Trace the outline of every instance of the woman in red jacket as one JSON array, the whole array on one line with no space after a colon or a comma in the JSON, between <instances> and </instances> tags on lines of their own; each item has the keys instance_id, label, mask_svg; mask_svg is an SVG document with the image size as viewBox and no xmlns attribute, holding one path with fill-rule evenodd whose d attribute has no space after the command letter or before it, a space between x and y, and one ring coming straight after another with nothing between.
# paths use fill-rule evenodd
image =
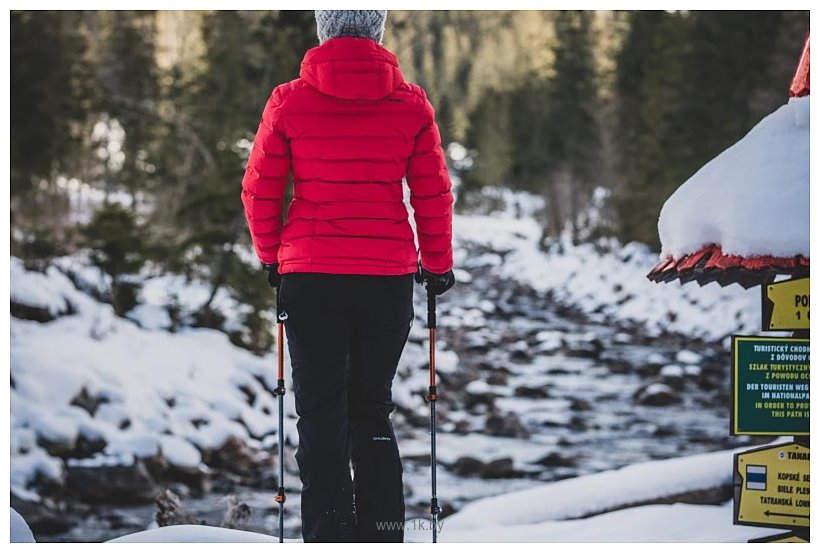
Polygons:
<instances>
[{"instance_id":1,"label":"woman in red jacket","mask_svg":"<svg viewBox=\"0 0 820 553\"><path fill-rule=\"evenodd\" d=\"M320 45L306 52L298 78L275 88L266 104L242 182L242 199L254 246L287 315L286 326L298 420L299 445L297 455L302 483L302 530L305 541L403 541L404 506L401 460L390 421L392 380L413 319L413 276L418 270L431 289L440 295L454 284L452 265L452 192L433 109L421 87L405 82L395 55L381 45L387 11L363 10L318 10L316 16ZM407 181L415 219L418 250L403 199L403 178ZM294 191L284 226L281 219L288 176L293 175Z\"/></svg>"}]
</instances>

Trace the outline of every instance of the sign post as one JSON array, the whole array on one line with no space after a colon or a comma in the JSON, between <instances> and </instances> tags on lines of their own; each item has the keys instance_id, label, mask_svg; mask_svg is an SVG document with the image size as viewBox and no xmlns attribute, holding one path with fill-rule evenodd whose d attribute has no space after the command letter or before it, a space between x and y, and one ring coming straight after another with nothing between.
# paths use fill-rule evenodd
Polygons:
<instances>
[{"instance_id":1,"label":"sign post","mask_svg":"<svg viewBox=\"0 0 820 553\"><path fill-rule=\"evenodd\" d=\"M778 436L789 435L800 436L809 435L809 398L810 354L809 339L741 336L732 336L732 387L733 407L731 417L731 435L769 435Z\"/></svg>"},{"instance_id":2,"label":"sign post","mask_svg":"<svg viewBox=\"0 0 820 553\"><path fill-rule=\"evenodd\" d=\"M808 528L810 524L810 457L809 448L798 443L789 443L756 449L736 454L734 460L734 482L735 490L734 513L734 524L741 525L801 529Z\"/></svg>"},{"instance_id":3,"label":"sign post","mask_svg":"<svg viewBox=\"0 0 820 553\"><path fill-rule=\"evenodd\" d=\"M761 287L762 299L762 331L791 331L808 330L810 326L809 294L810 284L810 279L806 277L767 284Z\"/></svg>"},{"instance_id":4,"label":"sign post","mask_svg":"<svg viewBox=\"0 0 820 553\"><path fill-rule=\"evenodd\" d=\"M764 284L761 288L762 331L793 331L792 337L732 336L732 407L730 429L732 435L794 436L795 442L763 447L736 454L734 458L734 524L786 529L791 531L753 540L749 542L808 542L810 525L810 452L808 439L810 428L810 345L808 335L810 324L810 279L806 277Z\"/></svg>"}]
</instances>

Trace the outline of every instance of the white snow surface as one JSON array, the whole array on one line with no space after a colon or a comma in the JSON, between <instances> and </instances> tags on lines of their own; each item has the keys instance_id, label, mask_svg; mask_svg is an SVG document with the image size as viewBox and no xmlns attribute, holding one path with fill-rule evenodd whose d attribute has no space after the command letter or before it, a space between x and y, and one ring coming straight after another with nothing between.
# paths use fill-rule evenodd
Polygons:
<instances>
[{"instance_id":1,"label":"white snow surface","mask_svg":"<svg viewBox=\"0 0 820 553\"><path fill-rule=\"evenodd\" d=\"M732 526L732 503L719 506L680 504L668 505L650 505L616 511L586 519L563 521L548 520L532 524L484 525L466 530L450 527L450 518L443 519L443 527L438 539L443 543L486 542L507 543L524 542L561 543L609 543L628 542L707 543L740 542L777 533L775 530L736 526ZM496 511L486 512L483 517L484 522L491 521ZM422 542L426 536L418 536Z\"/></svg>"},{"instance_id":2,"label":"white snow surface","mask_svg":"<svg viewBox=\"0 0 820 553\"><path fill-rule=\"evenodd\" d=\"M17 511L10 507L10 543L36 543L32 533L28 525L21 515Z\"/></svg>"},{"instance_id":3,"label":"white snow surface","mask_svg":"<svg viewBox=\"0 0 820 553\"><path fill-rule=\"evenodd\" d=\"M229 529L197 525L177 525L175 526L160 527L132 534L111 540L107 543L239 543L278 542L278 537L251 532ZM284 540L288 542L295 542L299 540Z\"/></svg>"},{"instance_id":4,"label":"white snow surface","mask_svg":"<svg viewBox=\"0 0 820 553\"><path fill-rule=\"evenodd\" d=\"M766 255L786 257L797 255L809 256L809 175L810 163L809 140L810 96L794 98L764 119L739 141L709 162L679 187L662 208L658 226L662 247L661 258L670 256L677 259L711 244L719 245L725 254L748 257Z\"/></svg>"}]
</instances>

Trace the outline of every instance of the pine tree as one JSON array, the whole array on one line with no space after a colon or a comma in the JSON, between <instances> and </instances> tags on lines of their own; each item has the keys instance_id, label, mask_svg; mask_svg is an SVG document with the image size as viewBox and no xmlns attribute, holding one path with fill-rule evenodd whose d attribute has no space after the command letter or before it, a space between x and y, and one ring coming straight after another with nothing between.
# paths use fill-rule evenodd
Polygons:
<instances>
[{"instance_id":1,"label":"pine tree","mask_svg":"<svg viewBox=\"0 0 820 553\"><path fill-rule=\"evenodd\" d=\"M560 218L551 224L551 234L556 235L568 224L574 240L578 239L582 213L586 208L599 175L601 142L599 122L597 115L599 108L598 81L593 56L592 13L584 11L561 11L555 16L556 40L554 68L554 75L549 84L545 109L549 111L550 137L545 154L549 159L550 180L548 184L547 199L552 205L553 220L558 213Z\"/></svg>"},{"instance_id":2,"label":"pine tree","mask_svg":"<svg viewBox=\"0 0 820 553\"><path fill-rule=\"evenodd\" d=\"M117 315L124 315L136 305L137 295L139 288L138 284L125 278L127 275L138 273L145 263L145 253L148 240L146 229L138 223L133 212L124 208L120 204L108 203L101 206L95 213L91 221L82 228L83 241L82 245L90 249L91 262L111 278L111 302Z\"/></svg>"},{"instance_id":3,"label":"pine tree","mask_svg":"<svg viewBox=\"0 0 820 553\"><path fill-rule=\"evenodd\" d=\"M113 171L105 171L102 176L108 190L124 189L129 192L133 199L132 207L136 208L142 196L153 191L159 185L156 178L157 166L157 135L162 125L158 107L159 93L159 71L156 64L156 13L151 11L117 11L113 12L100 12L98 24L102 35L98 48L98 81L101 85L98 109L111 120L115 120L124 132L124 138L119 147L123 158Z\"/></svg>"},{"instance_id":4,"label":"pine tree","mask_svg":"<svg viewBox=\"0 0 820 553\"><path fill-rule=\"evenodd\" d=\"M464 181L467 188L486 186L495 186L506 183L510 183L513 161L517 151L516 146L513 142L511 95L507 92L488 89L470 116L470 125L467 141L468 146L476 152L473 167L466 173Z\"/></svg>"},{"instance_id":5,"label":"pine tree","mask_svg":"<svg viewBox=\"0 0 820 553\"><path fill-rule=\"evenodd\" d=\"M619 115L624 131L621 137L624 186L618 192L616 199L620 236L623 241L637 240L658 247L657 218L662 203L687 175L687 160L691 159L693 146L686 110L691 95L686 53L691 44L689 29L691 18L687 14L663 12L658 14L636 14L630 34L620 55L618 89L621 111Z\"/></svg>"},{"instance_id":6,"label":"pine tree","mask_svg":"<svg viewBox=\"0 0 820 553\"><path fill-rule=\"evenodd\" d=\"M218 11L206 14L202 22L202 33L205 49L202 70L186 89L185 112L190 129L201 142L204 149L197 157L189 174L180 177L183 184L175 217L178 239L178 268L187 274L208 280L212 291L198 312L199 325L220 326L219 317L212 308L213 300L221 289L226 288L242 301L261 311L272 306L273 296L258 265L247 263L238 253L239 248L249 248L250 241L239 196L241 182L250 144L264 105L273 87L296 77L304 49L316 43L312 12L262 14L243 12ZM244 321L251 331L233 336L237 340L254 340L243 345L261 350L270 345L269 325L264 326L258 316L250 315Z\"/></svg>"},{"instance_id":7,"label":"pine tree","mask_svg":"<svg viewBox=\"0 0 820 553\"><path fill-rule=\"evenodd\" d=\"M617 57L616 97L620 135L620 181L616 199L621 240L639 240L658 248L657 217L664 202L674 190L703 165L740 138L764 115L785 101L788 79L778 84L770 78L773 68L784 63L780 57L773 63L774 52L793 49L795 60L802 40L800 33L793 37L791 47L788 38L773 49L771 45L784 37L783 27L800 19L800 15L780 12L636 12L631 15L631 28Z\"/></svg>"},{"instance_id":8,"label":"pine tree","mask_svg":"<svg viewBox=\"0 0 820 553\"><path fill-rule=\"evenodd\" d=\"M10 192L12 203L12 224L24 229L53 232L61 226L66 207L54 185L56 174L73 172L82 161L83 145L80 133L91 109L88 100L92 86L88 77L89 66L86 57L87 44L81 31L80 15L75 12L45 12L12 12L10 28L11 57L10 62L10 134Z\"/></svg>"}]
</instances>

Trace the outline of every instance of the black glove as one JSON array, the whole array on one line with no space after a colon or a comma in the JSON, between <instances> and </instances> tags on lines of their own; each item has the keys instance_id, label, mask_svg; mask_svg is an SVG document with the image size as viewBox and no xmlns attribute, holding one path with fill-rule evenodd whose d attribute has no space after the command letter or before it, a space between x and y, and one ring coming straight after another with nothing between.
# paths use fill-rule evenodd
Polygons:
<instances>
[{"instance_id":1,"label":"black glove","mask_svg":"<svg viewBox=\"0 0 820 553\"><path fill-rule=\"evenodd\" d=\"M263 263L262 267L267 273L267 279L270 287L278 290L281 282L281 276L278 272L279 265L278 263L268 264Z\"/></svg>"},{"instance_id":2,"label":"black glove","mask_svg":"<svg viewBox=\"0 0 820 553\"><path fill-rule=\"evenodd\" d=\"M453 270L449 270L446 274L438 274L427 271L419 262L419 268L415 275L416 282L420 284L426 283L426 289L432 292L437 296L442 294L451 288L455 283L455 278Z\"/></svg>"}]
</instances>

